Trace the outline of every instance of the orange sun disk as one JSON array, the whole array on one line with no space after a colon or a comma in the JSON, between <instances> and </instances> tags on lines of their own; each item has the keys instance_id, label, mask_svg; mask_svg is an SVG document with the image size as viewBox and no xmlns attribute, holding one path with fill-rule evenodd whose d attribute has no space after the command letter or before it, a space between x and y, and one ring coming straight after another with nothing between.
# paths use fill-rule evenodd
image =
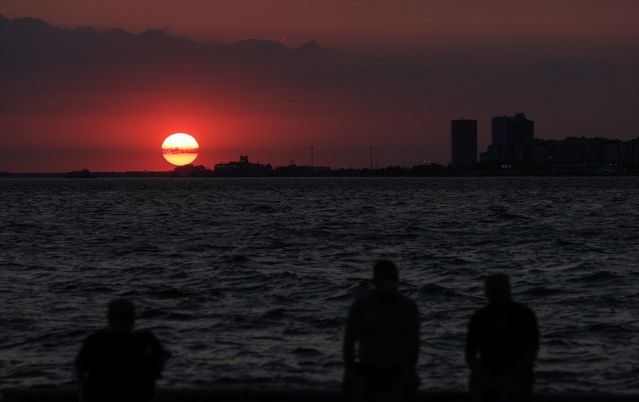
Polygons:
<instances>
[{"instance_id":1,"label":"orange sun disk","mask_svg":"<svg viewBox=\"0 0 639 402\"><path fill-rule=\"evenodd\" d=\"M167 137L162 144L162 152L165 159L170 163L177 166L182 166L193 162L196 158L198 154L199 146L195 138L188 134L184 133L174 133Z\"/></svg>"}]
</instances>

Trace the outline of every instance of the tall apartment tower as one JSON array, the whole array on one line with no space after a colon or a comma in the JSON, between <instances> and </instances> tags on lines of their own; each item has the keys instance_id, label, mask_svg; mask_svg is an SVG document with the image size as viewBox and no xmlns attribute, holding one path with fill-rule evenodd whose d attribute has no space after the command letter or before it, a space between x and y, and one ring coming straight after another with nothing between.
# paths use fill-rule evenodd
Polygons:
<instances>
[{"instance_id":1,"label":"tall apartment tower","mask_svg":"<svg viewBox=\"0 0 639 402\"><path fill-rule=\"evenodd\" d=\"M524 113L518 113L513 116L498 116L492 118L491 123L492 145L508 145L512 146L523 145L531 145L534 137L534 122L527 119Z\"/></svg>"},{"instance_id":2,"label":"tall apartment tower","mask_svg":"<svg viewBox=\"0 0 639 402\"><path fill-rule=\"evenodd\" d=\"M460 167L469 166L477 162L477 120L470 120L463 119L459 120L451 120L450 132L451 134L451 165Z\"/></svg>"},{"instance_id":3,"label":"tall apartment tower","mask_svg":"<svg viewBox=\"0 0 639 402\"><path fill-rule=\"evenodd\" d=\"M523 163L531 162L533 158L532 152L534 137L534 122L527 119L524 113L518 113L513 116L501 116L493 117L491 121L491 128L492 144L488 146L487 151L480 154L480 162L486 162L516 163L525 162Z\"/></svg>"}]
</instances>

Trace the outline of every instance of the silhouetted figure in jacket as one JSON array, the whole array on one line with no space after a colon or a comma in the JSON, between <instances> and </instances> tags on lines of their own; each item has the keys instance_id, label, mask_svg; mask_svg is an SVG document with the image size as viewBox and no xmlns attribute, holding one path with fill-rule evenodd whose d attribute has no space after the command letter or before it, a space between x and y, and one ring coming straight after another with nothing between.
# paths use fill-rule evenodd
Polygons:
<instances>
[{"instance_id":1,"label":"silhouetted figure in jacket","mask_svg":"<svg viewBox=\"0 0 639 402\"><path fill-rule=\"evenodd\" d=\"M85 400L89 402L147 402L153 396L155 389L155 381L160 375L163 368L164 352L159 342L150 332L133 332L135 316L133 303L121 299L110 302L108 310L108 327L94 333L87 337L75 361Z\"/></svg>"},{"instance_id":2,"label":"silhouetted figure in jacket","mask_svg":"<svg viewBox=\"0 0 639 402\"><path fill-rule=\"evenodd\" d=\"M471 371L469 390L470 400L474 402L494 401L499 402L524 401L530 396L534 380L533 369L539 347L539 331L535 315L528 307L512 301L508 277L504 274L497 273L487 276L485 283L485 291L489 304L475 313L471 319L466 342L466 361Z\"/></svg>"},{"instance_id":3,"label":"silhouetted figure in jacket","mask_svg":"<svg viewBox=\"0 0 639 402\"><path fill-rule=\"evenodd\" d=\"M348 314L343 350L345 367L344 380L344 388L347 395L352 401L366 401L371 392L381 391L387 393L392 401L403 401L416 392L420 381L415 371L419 349L419 332L420 328L418 307L414 301L400 294L398 288L398 269L391 261L380 261L374 266L373 279L375 289L354 302Z\"/></svg>"}]
</instances>

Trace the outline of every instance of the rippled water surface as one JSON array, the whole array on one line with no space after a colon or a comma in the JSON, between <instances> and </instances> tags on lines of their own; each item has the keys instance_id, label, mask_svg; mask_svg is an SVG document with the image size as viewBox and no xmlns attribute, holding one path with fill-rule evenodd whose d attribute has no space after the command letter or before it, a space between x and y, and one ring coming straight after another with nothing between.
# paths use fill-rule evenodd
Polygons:
<instances>
[{"instance_id":1,"label":"rippled water surface","mask_svg":"<svg viewBox=\"0 0 639 402\"><path fill-rule=\"evenodd\" d=\"M639 178L421 178L113 179L92 179L0 179L0 322L0 382L6 386L71 385L74 380L72 362L84 337L104 324L106 303L116 297L131 298L139 308L138 327L152 330L172 353L160 387L339 388L342 370L340 349L346 311L355 296L369 288L372 264L378 258L393 259L400 268L402 289L419 304L422 322L422 342L419 369L423 389L465 390L468 372L462 359L465 331L471 313L485 303L480 280L487 272L504 271L512 277L514 296L537 312L542 334L536 390L540 392L639 392Z\"/></svg>"}]
</instances>

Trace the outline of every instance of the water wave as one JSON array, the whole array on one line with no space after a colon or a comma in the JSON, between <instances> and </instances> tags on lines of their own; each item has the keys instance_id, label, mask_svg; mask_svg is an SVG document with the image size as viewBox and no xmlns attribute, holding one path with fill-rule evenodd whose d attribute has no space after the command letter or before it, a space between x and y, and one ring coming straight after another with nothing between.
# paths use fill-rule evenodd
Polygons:
<instances>
[{"instance_id":1,"label":"water wave","mask_svg":"<svg viewBox=\"0 0 639 402\"><path fill-rule=\"evenodd\" d=\"M7 386L60 385L73 383L72 361L84 337L105 324L105 306L111 298L131 298L138 308L138 327L152 330L172 353L160 385L180 388L210 386L339 389L341 380L341 343L346 312L353 298L369 289L372 263L379 258L393 259L400 267L402 291L417 301L423 323L419 372L424 388L465 390L468 372L462 357L466 329L471 313L485 303L481 281L488 272L503 271L512 277L514 297L534 308L540 323L543 339L537 366L538 392L638 392L639 324L636 263L639 259L639 186L636 178L432 178L373 179L361 178L291 179L102 179L89 181L56 179L0 179L0 257L2 317L0 379Z\"/></svg>"}]
</instances>

